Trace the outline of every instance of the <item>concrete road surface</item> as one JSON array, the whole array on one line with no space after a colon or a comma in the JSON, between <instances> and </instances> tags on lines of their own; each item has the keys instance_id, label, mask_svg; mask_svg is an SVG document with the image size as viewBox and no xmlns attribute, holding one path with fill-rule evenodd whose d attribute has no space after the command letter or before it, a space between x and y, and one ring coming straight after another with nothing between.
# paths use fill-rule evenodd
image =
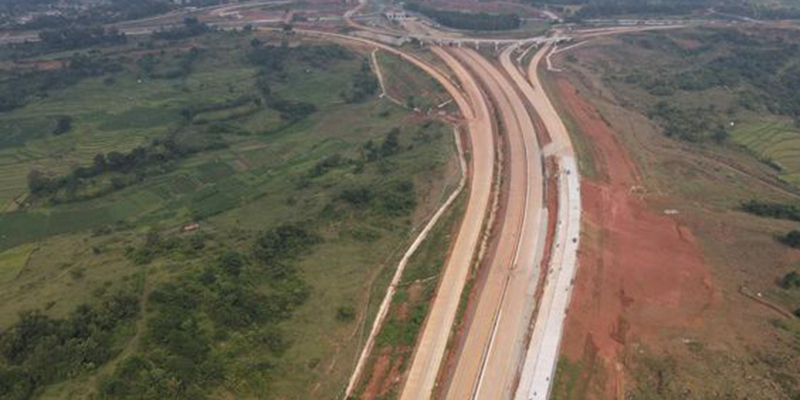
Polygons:
<instances>
[{"instance_id":1,"label":"concrete road surface","mask_svg":"<svg viewBox=\"0 0 800 400\"><path fill-rule=\"evenodd\" d=\"M530 343L525 356L525 361L515 399L520 400L546 399L549 397L558 357L559 348L572 287L572 283L577 267L577 249L579 245L581 217L580 183L574 151L566 128L542 87L538 73L538 67L541 60L550 50L550 46L544 46L533 57L528 70L529 85L520 83L523 92L541 117L552 140L545 150L546 153L555 155L559 166L558 185L558 206L556 230L553 245L553 252L545 279L544 288ZM514 79L518 81L523 77L510 62L510 49L501 56L505 68Z\"/></svg>"}]
</instances>

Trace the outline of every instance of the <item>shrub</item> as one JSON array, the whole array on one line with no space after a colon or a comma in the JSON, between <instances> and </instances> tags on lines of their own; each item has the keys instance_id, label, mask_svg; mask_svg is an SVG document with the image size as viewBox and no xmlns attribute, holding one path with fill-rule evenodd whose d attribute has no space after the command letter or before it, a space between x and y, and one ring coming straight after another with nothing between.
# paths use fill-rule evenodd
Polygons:
<instances>
[{"instance_id":1,"label":"shrub","mask_svg":"<svg viewBox=\"0 0 800 400\"><path fill-rule=\"evenodd\" d=\"M344 322L346 322L354 320L356 315L356 311L354 307L350 306L341 306L337 309L336 316L337 320Z\"/></svg>"},{"instance_id":2,"label":"shrub","mask_svg":"<svg viewBox=\"0 0 800 400\"><path fill-rule=\"evenodd\" d=\"M800 221L800 210L794 205L766 202L753 199L741 204L741 209L746 212L759 216L780 219L784 219L796 221Z\"/></svg>"},{"instance_id":3,"label":"shrub","mask_svg":"<svg viewBox=\"0 0 800 400\"><path fill-rule=\"evenodd\" d=\"M780 284L781 287L788 290L789 289L800 288L800 274L794 271L788 273L781 279Z\"/></svg>"},{"instance_id":4,"label":"shrub","mask_svg":"<svg viewBox=\"0 0 800 400\"><path fill-rule=\"evenodd\" d=\"M780 239L783 243L791 247L796 248L800 248L800 231L796 230L792 230L782 237Z\"/></svg>"}]
</instances>

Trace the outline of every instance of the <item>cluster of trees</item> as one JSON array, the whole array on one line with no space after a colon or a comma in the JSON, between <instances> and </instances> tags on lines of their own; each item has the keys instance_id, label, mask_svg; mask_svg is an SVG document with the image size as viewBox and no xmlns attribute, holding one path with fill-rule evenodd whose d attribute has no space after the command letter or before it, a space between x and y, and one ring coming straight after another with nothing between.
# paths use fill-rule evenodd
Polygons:
<instances>
[{"instance_id":1,"label":"cluster of trees","mask_svg":"<svg viewBox=\"0 0 800 400\"><path fill-rule=\"evenodd\" d=\"M171 41L184 39L197 36L211 31L211 28L207 25L201 22L195 17L186 17L183 21L183 25L166 29L161 29L155 32L153 32L152 37L156 39L169 40Z\"/></svg>"},{"instance_id":2,"label":"cluster of trees","mask_svg":"<svg viewBox=\"0 0 800 400\"><path fill-rule=\"evenodd\" d=\"M312 246L321 242L321 237L298 225L287 224L265 232L259 235L254 244L253 253L254 257L273 278L290 278L297 274L292 262L304 254Z\"/></svg>"},{"instance_id":3,"label":"cluster of trees","mask_svg":"<svg viewBox=\"0 0 800 400\"><path fill-rule=\"evenodd\" d=\"M780 237L780 241L789 246L795 248L800 248L800 231L797 230L793 230Z\"/></svg>"},{"instance_id":4,"label":"cluster of trees","mask_svg":"<svg viewBox=\"0 0 800 400\"><path fill-rule=\"evenodd\" d=\"M55 135L61 135L68 132L72 129L73 118L67 115L61 115L56 118L55 125L52 132Z\"/></svg>"},{"instance_id":5,"label":"cluster of trees","mask_svg":"<svg viewBox=\"0 0 800 400\"><path fill-rule=\"evenodd\" d=\"M8 111L25 106L32 96L38 96L43 97L47 95L48 91L65 87L75 84L86 78L100 76L121 71L123 67L115 60L104 57L92 56L85 54L74 54L65 62L66 66L55 70L39 71L22 70L15 72L7 79L0 80L0 112Z\"/></svg>"},{"instance_id":6,"label":"cluster of trees","mask_svg":"<svg viewBox=\"0 0 800 400\"><path fill-rule=\"evenodd\" d=\"M741 204L741 209L746 212L759 216L796 221L800 221L800 208L794 205L760 201L761 200L752 199Z\"/></svg>"},{"instance_id":7,"label":"cluster of trees","mask_svg":"<svg viewBox=\"0 0 800 400\"><path fill-rule=\"evenodd\" d=\"M107 29L101 26L72 25L54 29L46 29L39 32L39 37L43 45L52 50L69 50L99 45L108 46L123 44L127 42L127 38L125 34L112 27Z\"/></svg>"},{"instance_id":8,"label":"cluster of trees","mask_svg":"<svg viewBox=\"0 0 800 400\"><path fill-rule=\"evenodd\" d=\"M177 65L160 72L156 70L160 62L158 57L153 54L148 54L142 57L137 60L137 65L142 72L147 76L154 79L174 79L186 77L191 74L194 64L199 58L202 53L202 49L192 46L189 51L182 54L176 55L178 59Z\"/></svg>"},{"instance_id":9,"label":"cluster of trees","mask_svg":"<svg viewBox=\"0 0 800 400\"><path fill-rule=\"evenodd\" d=\"M519 28L521 24L521 20L519 16L515 14L503 14L473 13L443 10L429 7L418 3L409 3L405 6L408 10L420 13L428 17L442 25L456 29L469 30L491 31L510 30Z\"/></svg>"},{"instance_id":10,"label":"cluster of trees","mask_svg":"<svg viewBox=\"0 0 800 400\"><path fill-rule=\"evenodd\" d=\"M708 8L712 3L706 0L686 0L670 1L648 0L644 1L640 0L594 0L586 2L588 3L574 14L576 18L582 19L605 18L615 16L624 16L628 15L645 16L673 16L690 14Z\"/></svg>"},{"instance_id":11,"label":"cluster of trees","mask_svg":"<svg viewBox=\"0 0 800 400\"><path fill-rule=\"evenodd\" d=\"M362 148L362 154L367 162L377 161L383 158L389 157L398 153L402 150L399 137L400 133L400 129L394 128L386 134L384 141L380 145L376 145L372 140L367 141Z\"/></svg>"},{"instance_id":12,"label":"cluster of trees","mask_svg":"<svg viewBox=\"0 0 800 400\"><path fill-rule=\"evenodd\" d=\"M780 281L780 286L785 289L790 290L788 289L793 289L800 288L800 275L795 271L791 271L785 275Z\"/></svg>"},{"instance_id":13,"label":"cluster of trees","mask_svg":"<svg viewBox=\"0 0 800 400\"><path fill-rule=\"evenodd\" d=\"M664 101L660 101L648 111L648 116L652 119L657 121L662 125L665 135L692 142L700 142L709 138L718 143L724 143L730 135L722 124L713 120L713 109L708 107L695 108L689 110L673 106Z\"/></svg>"},{"instance_id":14,"label":"cluster of trees","mask_svg":"<svg viewBox=\"0 0 800 400\"><path fill-rule=\"evenodd\" d=\"M339 199L357 208L362 209L373 208L381 214L396 217L406 216L410 214L416 206L416 194L413 182L409 180L399 180L391 183L380 188L364 185L360 185L342 190L339 195Z\"/></svg>"},{"instance_id":15,"label":"cluster of trees","mask_svg":"<svg viewBox=\"0 0 800 400\"><path fill-rule=\"evenodd\" d=\"M128 247L126 250L126 256L136 264L141 265L148 264L159 256L168 254L179 255L186 257L198 256L196 255L205 248L205 236L202 234L195 234L186 239L178 237L172 237L164 238L156 231L147 233L145 240L139 248Z\"/></svg>"},{"instance_id":16,"label":"cluster of trees","mask_svg":"<svg viewBox=\"0 0 800 400\"><path fill-rule=\"evenodd\" d=\"M199 105L185 107L181 109L181 114L185 121L190 122L199 114L234 108L246 105L252 103L258 103L260 100L250 95L243 95L232 99L214 103Z\"/></svg>"},{"instance_id":17,"label":"cluster of trees","mask_svg":"<svg viewBox=\"0 0 800 400\"><path fill-rule=\"evenodd\" d=\"M40 171L35 169L30 172L27 179L28 187L32 195L40 197L49 197L53 202L84 200L101 196L123 188L133 183L141 181L147 173L147 168L151 166L162 166L167 163L187 156L203 150L219 148L222 144L214 143L203 146L191 145L180 142L172 138L164 140L156 140L146 147L140 146L126 153L113 151L106 154L99 153L95 156L91 165L75 167L69 174L61 176L50 176ZM114 173L118 175L111 178L109 186L93 194L78 195L79 189L91 179L106 173ZM65 192L66 198L62 199L58 197L61 191Z\"/></svg>"},{"instance_id":18,"label":"cluster of trees","mask_svg":"<svg viewBox=\"0 0 800 400\"><path fill-rule=\"evenodd\" d=\"M30 399L36 391L45 385L76 376L99 367L115 356L115 341L122 326L136 318L139 312L139 296L120 293L110 298L97 307L82 305L76 308L68 317L58 319L49 317L38 311L23 312L17 322L0 335L0 397L12 399Z\"/></svg>"},{"instance_id":19,"label":"cluster of trees","mask_svg":"<svg viewBox=\"0 0 800 400\"><path fill-rule=\"evenodd\" d=\"M374 75L366 59L362 64L361 69L353 77L352 87L347 91L344 92L340 95L349 103L356 103L361 102L367 99L371 96L375 94L380 84Z\"/></svg>"},{"instance_id":20,"label":"cluster of trees","mask_svg":"<svg viewBox=\"0 0 800 400\"><path fill-rule=\"evenodd\" d=\"M264 375L274 368L271 360L281 357L292 343L279 329L278 324L290 317L295 309L306 300L309 294L309 287L294 268L294 261L308 253L321 238L299 225L287 224L262 232L255 241L250 255L234 251L225 251L202 267L186 272L172 282L162 284L155 288L148 299L148 307L153 315L148 322L142 349L139 354L123 360L112 376L102 380L99 385L101 396L108 398L136 399L147 398L200 399L208 397L208 389L224 380L228 372L224 352L215 351L233 334L238 333L238 340L246 340L253 353L246 360L248 367Z\"/></svg>"},{"instance_id":21,"label":"cluster of trees","mask_svg":"<svg viewBox=\"0 0 800 400\"><path fill-rule=\"evenodd\" d=\"M285 63L292 58L299 61L307 62L313 65L324 66L335 60L342 60L351 59L352 55L340 46L333 45L321 46L307 46L303 45L290 48L286 42L280 46L266 45L258 41L253 41L248 57L250 62L262 68L256 81L256 87L259 91L266 105L280 113L282 119L292 122L301 120L317 111L317 107L313 104L306 102L299 102L283 99L271 91L270 79L282 79L285 75ZM363 87L354 85L354 93L357 88Z\"/></svg>"}]
</instances>

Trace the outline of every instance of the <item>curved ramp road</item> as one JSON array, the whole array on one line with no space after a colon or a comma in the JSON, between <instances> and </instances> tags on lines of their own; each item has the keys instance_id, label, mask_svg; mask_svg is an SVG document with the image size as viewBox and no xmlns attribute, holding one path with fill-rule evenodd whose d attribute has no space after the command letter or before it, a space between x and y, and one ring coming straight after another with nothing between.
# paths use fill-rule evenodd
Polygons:
<instances>
[{"instance_id":1,"label":"curved ramp road","mask_svg":"<svg viewBox=\"0 0 800 400\"><path fill-rule=\"evenodd\" d=\"M459 232L456 238L450 255L445 265L439 288L420 336L400 398L404 400L429 399L433 390L457 311L463 289L480 240L483 225L489 204L493 178L494 160L494 141L489 110L481 92L472 78L461 65L442 49L432 49L455 73L474 106L474 113L468 120L472 142L472 157L473 164L470 201Z\"/></svg>"}]
</instances>

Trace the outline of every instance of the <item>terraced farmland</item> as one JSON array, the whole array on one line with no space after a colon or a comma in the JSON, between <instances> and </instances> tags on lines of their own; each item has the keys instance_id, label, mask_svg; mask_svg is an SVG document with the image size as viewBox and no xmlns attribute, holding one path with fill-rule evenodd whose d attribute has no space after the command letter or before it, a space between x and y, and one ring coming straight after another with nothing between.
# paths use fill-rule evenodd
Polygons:
<instances>
[{"instance_id":1,"label":"terraced farmland","mask_svg":"<svg viewBox=\"0 0 800 400\"><path fill-rule=\"evenodd\" d=\"M768 122L750 123L743 124L735 129L732 136L735 142L745 147L760 158L780 168L780 177L790 183L800 186L800 131L789 121L773 120Z\"/></svg>"}]
</instances>

